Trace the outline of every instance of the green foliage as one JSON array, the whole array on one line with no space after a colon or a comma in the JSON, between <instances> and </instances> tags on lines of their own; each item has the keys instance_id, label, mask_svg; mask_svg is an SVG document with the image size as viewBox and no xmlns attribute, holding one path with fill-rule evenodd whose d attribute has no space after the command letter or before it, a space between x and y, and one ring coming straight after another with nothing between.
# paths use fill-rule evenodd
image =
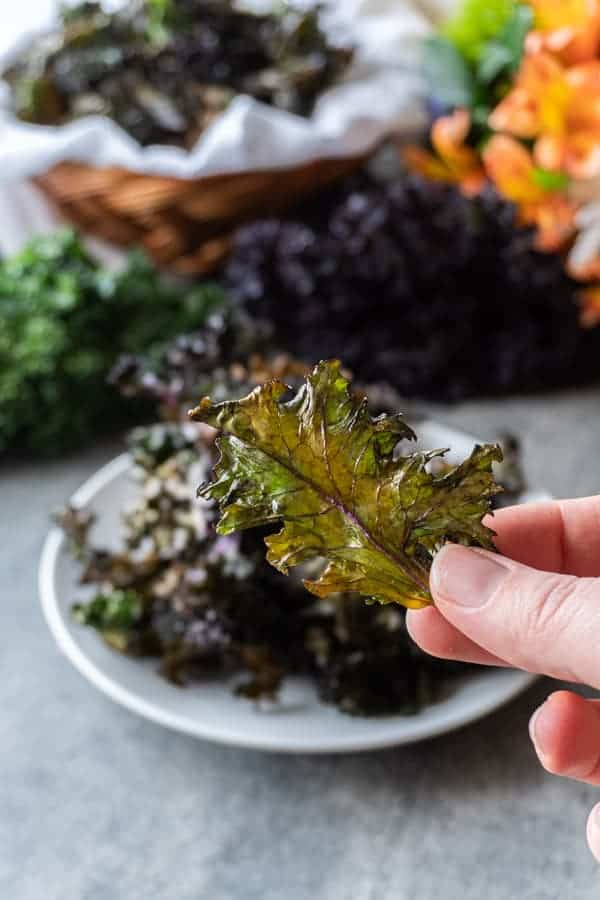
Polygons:
<instances>
[{"instance_id":1,"label":"green foliage","mask_svg":"<svg viewBox=\"0 0 600 900\"><path fill-rule=\"evenodd\" d=\"M436 100L444 106L451 107L463 107L472 108L476 98L476 82L471 68L467 61L451 41L439 34L428 38L424 45L424 63L426 75L430 89Z\"/></svg>"},{"instance_id":2,"label":"green foliage","mask_svg":"<svg viewBox=\"0 0 600 900\"><path fill-rule=\"evenodd\" d=\"M503 76L513 76L519 68L523 54L526 36L533 24L533 12L531 7L517 4L508 20L496 37L485 44L483 53L478 61L477 71L479 80L485 84L490 84L496 79Z\"/></svg>"},{"instance_id":3,"label":"green foliage","mask_svg":"<svg viewBox=\"0 0 600 900\"><path fill-rule=\"evenodd\" d=\"M120 353L157 352L169 337L202 325L210 313L225 302L222 290L210 284L191 289L161 279L149 261L140 253L131 254L124 270L115 274L93 260L73 232L67 230L33 240L17 255L0 263L0 452L13 448L47 455L76 447L103 430L131 419L132 410L105 381L106 374Z\"/></svg>"},{"instance_id":4,"label":"green foliage","mask_svg":"<svg viewBox=\"0 0 600 900\"><path fill-rule=\"evenodd\" d=\"M569 185L569 177L566 173L549 170L537 166L533 171L533 179L537 185L548 191L562 191Z\"/></svg>"},{"instance_id":5,"label":"green foliage","mask_svg":"<svg viewBox=\"0 0 600 900\"><path fill-rule=\"evenodd\" d=\"M110 589L97 595L87 604L73 604L72 611L74 620L83 625L89 626L97 630L112 648L121 652L139 652L144 649L139 640L132 639L142 620L144 612L143 599L133 590Z\"/></svg>"},{"instance_id":6,"label":"green foliage","mask_svg":"<svg viewBox=\"0 0 600 900\"><path fill-rule=\"evenodd\" d=\"M73 606L72 613L75 620L81 624L91 626L101 631L118 631L131 629L138 623L142 615L143 609L142 601L135 591L114 589L108 593L101 593L95 596L93 600L85 604L77 604Z\"/></svg>"},{"instance_id":7,"label":"green foliage","mask_svg":"<svg viewBox=\"0 0 600 900\"><path fill-rule=\"evenodd\" d=\"M169 38L169 30L174 10L172 0L145 0L145 10L147 18L147 25L146 32L149 42L155 45L161 45L166 43Z\"/></svg>"},{"instance_id":8,"label":"green foliage","mask_svg":"<svg viewBox=\"0 0 600 900\"><path fill-rule=\"evenodd\" d=\"M445 24L442 30L444 34L467 60L475 62L481 59L485 52L488 42L500 34L514 13L517 3L513 0L464 0L456 14Z\"/></svg>"},{"instance_id":9,"label":"green foliage","mask_svg":"<svg viewBox=\"0 0 600 900\"><path fill-rule=\"evenodd\" d=\"M430 465L444 451L416 452L405 456L397 454L398 442L416 437L400 416L383 415L372 419L365 400L354 397L337 361L320 363L290 400L288 386L273 379L241 400L214 404L206 397L192 414L192 419L210 424L222 433L218 440L220 455L213 481L199 489L200 497L218 501L222 514L217 531L226 535L240 529L283 522L282 530L266 538L267 560L281 572L318 558L327 564L319 578L304 582L309 591L321 597L349 590L383 603L396 602L416 609L431 602L427 578L433 556L446 540L493 549L493 532L481 523L498 488L492 476L492 463L503 459L499 446L476 446L468 460L442 474L434 474Z\"/></svg>"},{"instance_id":10,"label":"green foliage","mask_svg":"<svg viewBox=\"0 0 600 900\"><path fill-rule=\"evenodd\" d=\"M424 46L424 67L431 95L443 109L466 108L470 111L474 129L473 136L476 142L484 139L488 131L487 121L492 108L500 101L510 87L511 81L520 66L526 36L533 23L533 15L530 7L512 0L497 0L491 3L484 0L466 0L457 15L447 23L439 34L426 39Z\"/></svg>"}]
</instances>

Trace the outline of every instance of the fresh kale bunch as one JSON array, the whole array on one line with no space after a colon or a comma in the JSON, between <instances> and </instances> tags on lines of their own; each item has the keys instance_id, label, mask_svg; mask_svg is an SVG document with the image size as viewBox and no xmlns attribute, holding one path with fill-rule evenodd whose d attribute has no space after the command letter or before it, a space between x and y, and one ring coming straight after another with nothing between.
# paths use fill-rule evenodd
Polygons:
<instances>
[{"instance_id":1,"label":"fresh kale bunch","mask_svg":"<svg viewBox=\"0 0 600 900\"><path fill-rule=\"evenodd\" d=\"M446 541L493 549L493 532L482 522L500 488L495 482L491 464L503 461L499 445L477 445L465 462L436 473L435 466L444 455L443 449L403 454L401 444L417 437L401 416L383 414L373 419L366 398L355 396L337 361L321 362L290 398L290 387L278 380L269 381L242 399L214 404L206 397L191 414L192 419L209 425L221 432L218 442L220 454L213 481L200 488L200 497L218 502L222 513L217 531L226 536L242 529L282 524L282 529L266 537L267 560L282 573L315 560L325 563L321 572L303 582L309 591L322 598L346 592L356 592L371 600L420 608L430 603L429 571L434 555Z\"/></svg>"},{"instance_id":2,"label":"fresh kale bunch","mask_svg":"<svg viewBox=\"0 0 600 900\"><path fill-rule=\"evenodd\" d=\"M277 346L306 361L340 357L361 383L390 382L403 396L443 402L474 396L521 392L582 383L597 379L600 329L581 329L577 294L579 286L566 273L560 256L536 251L534 231L517 227L515 208L489 189L477 198L467 198L453 187L410 176L381 185L363 169L307 200L287 217L258 220L241 227L226 266L225 282L233 300L242 304L251 315L270 321Z\"/></svg>"},{"instance_id":3,"label":"fresh kale bunch","mask_svg":"<svg viewBox=\"0 0 600 900\"><path fill-rule=\"evenodd\" d=\"M33 240L20 253L0 263L0 451L17 450L47 455L75 448L99 432L136 418L136 406L124 401L106 381L108 371L121 353L157 353L167 338L202 325L214 310L225 307L225 293L215 285L205 284L192 289L163 280L145 256L134 252L121 272L112 272L94 260L73 232L66 230Z\"/></svg>"}]
</instances>

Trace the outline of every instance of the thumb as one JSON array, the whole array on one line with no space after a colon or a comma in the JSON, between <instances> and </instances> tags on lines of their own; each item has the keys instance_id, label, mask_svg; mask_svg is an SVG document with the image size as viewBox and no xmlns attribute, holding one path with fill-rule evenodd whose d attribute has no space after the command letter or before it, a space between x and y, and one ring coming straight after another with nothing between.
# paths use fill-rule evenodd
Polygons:
<instances>
[{"instance_id":1,"label":"thumb","mask_svg":"<svg viewBox=\"0 0 600 900\"><path fill-rule=\"evenodd\" d=\"M445 545L435 557L431 572L430 584L436 607L447 620L476 643L494 655L517 667L567 680L584 682L600 689L600 579L584 578L538 571L496 554L455 545Z\"/></svg>"}]
</instances>

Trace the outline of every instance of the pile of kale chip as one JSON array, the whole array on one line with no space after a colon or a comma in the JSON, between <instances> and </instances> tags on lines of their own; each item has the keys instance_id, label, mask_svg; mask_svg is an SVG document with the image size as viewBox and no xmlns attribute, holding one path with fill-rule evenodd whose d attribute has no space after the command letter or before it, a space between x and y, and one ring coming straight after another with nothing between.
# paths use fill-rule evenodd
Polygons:
<instances>
[{"instance_id":1,"label":"pile of kale chip","mask_svg":"<svg viewBox=\"0 0 600 900\"><path fill-rule=\"evenodd\" d=\"M414 712L450 691L454 679L469 670L465 665L439 661L422 653L409 637L405 625L405 610L395 605L367 606L359 596L345 596L330 604L307 593L299 579L286 578L265 562L263 535L254 531L222 538L215 531L217 510L196 500L196 485L205 479L215 460L214 431L186 421L184 412L205 392L218 399L244 396L254 385L274 376L296 385L306 371L304 366L284 355L266 358L253 352L237 363L239 348L231 342L231 326L223 316L213 316L203 329L177 339L157 358L125 356L114 369L111 380L126 397L144 397L158 404L163 422L133 431L129 441L138 489L134 504L122 512L122 537L117 547L95 546L92 515L70 507L57 516L82 567L81 581L89 595L73 609L80 623L95 628L111 647L128 655L156 658L161 675L176 684L200 684L211 675L231 676L233 689L245 697L275 699L287 676L300 673L311 678L320 697L347 713L362 716ZM506 500L514 500L524 488L516 445L505 442L507 463L499 478L507 485ZM377 413L398 402L397 396L385 389L375 389Z\"/></svg>"},{"instance_id":2,"label":"pile of kale chip","mask_svg":"<svg viewBox=\"0 0 600 900\"><path fill-rule=\"evenodd\" d=\"M61 27L45 38L38 38L3 75L12 88L15 113L26 121L47 125L61 125L90 114L109 116L142 145L167 143L189 148L237 94L248 94L263 102L299 115L309 115L318 95L344 72L352 57L352 50L331 45L320 26L320 10L295 7L292 3L274 4L271 12L260 13L240 9L233 0L135 0L114 13L106 13L99 2L87 2L63 10Z\"/></svg>"}]
</instances>

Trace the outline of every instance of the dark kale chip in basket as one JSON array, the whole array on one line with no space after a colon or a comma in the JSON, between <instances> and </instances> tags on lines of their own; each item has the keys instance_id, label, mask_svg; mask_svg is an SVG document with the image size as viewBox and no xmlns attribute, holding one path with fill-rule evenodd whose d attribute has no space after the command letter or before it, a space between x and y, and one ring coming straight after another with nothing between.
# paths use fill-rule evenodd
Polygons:
<instances>
[{"instance_id":1,"label":"dark kale chip in basket","mask_svg":"<svg viewBox=\"0 0 600 900\"><path fill-rule=\"evenodd\" d=\"M36 41L4 74L12 88L16 114L24 120L40 124L63 124L88 114L108 115L143 145L165 143L191 148L204 130L238 94L248 94L264 102L300 115L309 115L318 95L346 70L353 51L331 45L320 26L320 9L303 9L287 3L273 5L273 11L261 13L240 9L232 0L136 0L110 15L98 3L86 2L64 12L60 31Z\"/></svg>"}]
</instances>

